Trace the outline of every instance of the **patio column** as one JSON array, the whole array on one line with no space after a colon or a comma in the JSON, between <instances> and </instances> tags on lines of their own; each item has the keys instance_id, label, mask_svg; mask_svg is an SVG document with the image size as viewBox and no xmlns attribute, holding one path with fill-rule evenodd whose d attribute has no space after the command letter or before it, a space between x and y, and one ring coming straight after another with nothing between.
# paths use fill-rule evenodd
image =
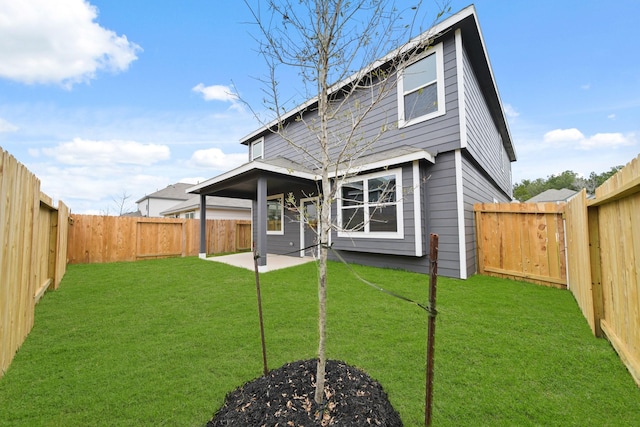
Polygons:
<instances>
[{"instance_id":1,"label":"patio column","mask_svg":"<svg viewBox=\"0 0 640 427\"><path fill-rule=\"evenodd\" d=\"M257 187L256 206L254 210L256 214L255 220L256 232L256 249L260 257L258 260L258 266L259 270L266 271L267 259L267 181L265 177L259 177L257 181Z\"/></svg>"},{"instance_id":2,"label":"patio column","mask_svg":"<svg viewBox=\"0 0 640 427\"><path fill-rule=\"evenodd\" d=\"M199 258L204 259L206 258L207 241L206 238L206 195L200 193L200 241Z\"/></svg>"}]
</instances>

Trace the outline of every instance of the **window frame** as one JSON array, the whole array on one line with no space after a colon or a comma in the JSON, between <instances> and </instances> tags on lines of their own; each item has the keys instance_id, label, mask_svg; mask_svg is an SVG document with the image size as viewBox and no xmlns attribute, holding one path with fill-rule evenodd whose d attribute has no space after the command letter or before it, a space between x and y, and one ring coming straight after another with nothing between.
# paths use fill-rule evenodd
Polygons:
<instances>
[{"instance_id":1,"label":"window frame","mask_svg":"<svg viewBox=\"0 0 640 427\"><path fill-rule=\"evenodd\" d=\"M346 179L339 183L339 187L337 190L337 222L339 228L337 233L338 237L380 239L404 239L404 208L402 179L403 173L401 167L369 174L359 175ZM362 207L365 213L364 227L363 231L346 230L342 228L343 210L348 209L353 209L354 206L343 206L342 197L342 185L360 181L363 181L363 196ZM394 202L373 203L368 200L369 188L368 189L369 181L384 176L395 176L395 195ZM370 231L371 205L384 206L395 206L397 230L395 232L389 231Z\"/></svg>"},{"instance_id":2,"label":"window frame","mask_svg":"<svg viewBox=\"0 0 640 427\"><path fill-rule=\"evenodd\" d=\"M420 123L446 114L445 95L444 72L443 47L442 43L438 43L429 49L414 61L408 64L398 72L397 96L398 108L398 125L400 128ZM405 120L404 100L406 96L416 91L432 85L436 83L437 103L437 110L409 120ZM432 55L435 55L436 63L436 79L432 82L427 82L419 88L405 93L404 86L404 75L406 68L419 62Z\"/></svg>"},{"instance_id":3,"label":"window frame","mask_svg":"<svg viewBox=\"0 0 640 427\"><path fill-rule=\"evenodd\" d=\"M264 137L259 138L253 141L249 144L249 161L253 161L257 159L264 159ZM255 147L256 145L260 145L261 150L259 155L256 155L255 151Z\"/></svg>"},{"instance_id":4,"label":"window frame","mask_svg":"<svg viewBox=\"0 0 640 427\"><path fill-rule=\"evenodd\" d=\"M273 195L266 197L267 206L266 208L267 220L267 235L284 235L284 193ZM278 200L280 209L280 230L269 230L269 202L274 200Z\"/></svg>"}]
</instances>

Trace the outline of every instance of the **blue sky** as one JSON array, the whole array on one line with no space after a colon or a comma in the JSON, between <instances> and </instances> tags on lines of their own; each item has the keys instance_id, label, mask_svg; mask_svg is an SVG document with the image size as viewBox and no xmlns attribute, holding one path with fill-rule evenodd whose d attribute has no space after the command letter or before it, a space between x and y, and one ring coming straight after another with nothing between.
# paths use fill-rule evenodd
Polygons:
<instances>
[{"instance_id":1,"label":"blue sky","mask_svg":"<svg viewBox=\"0 0 640 427\"><path fill-rule=\"evenodd\" d=\"M177 181L194 182L215 176L246 161L246 148L237 141L258 127L250 111L232 93L236 92L256 110L261 110L261 84L255 79L266 74L264 61L256 52L255 29L249 23L251 17L243 2L199 0L173 2L82 0L0 0L0 145L42 179L42 190L57 200L62 199L75 213L117 213L116 201L126 192L131 209L135 200ZM514 183L571 170L585 175L629 162L640 153L640 57L638 53L640 2L633 0L609 2L585 0L525 1L476 0L475 5L519 160L512 164ZM468 1L451 1L452 12L467 6ZM303 91L292 78L287 87L293 93Z\"/></svg>"}]
</instances>

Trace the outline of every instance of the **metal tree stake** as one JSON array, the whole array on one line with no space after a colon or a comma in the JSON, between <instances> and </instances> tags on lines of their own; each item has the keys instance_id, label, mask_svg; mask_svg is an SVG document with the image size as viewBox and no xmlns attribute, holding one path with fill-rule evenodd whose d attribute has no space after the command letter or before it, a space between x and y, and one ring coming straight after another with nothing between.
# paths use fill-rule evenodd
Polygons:
<instances>
[{"instance_id":1,"label":"metal tree stake","mask_svg":"<svg viewBox=\"0 0 640 427\"><path fill-rule=\"evenodd\" d=\"M260 329L262 349L263 365L263 372L265 376L268 374L268 367L267 363L266 350L264 330L262 309L262 305L260 287L258 264L259 255L257 254L255 242L253 244L253 251L254 265L256 284L257 296L259 319Z\"/></svg>"},{"instance_id":2,"label":"metal tree stake","mask_svg":"<svg viewBox=\"0 0 640 427\"><path fill-rule=\"evenodd\" d=\"M430 236L430 284L429 293L428 316L427 356L426 365L426 385L425 408L425 426L431 426L432 410L433 388L434 355L436 316L436 296L437 274L438 244L439 235L431 233Z\"/></svg>"}]
</instances>

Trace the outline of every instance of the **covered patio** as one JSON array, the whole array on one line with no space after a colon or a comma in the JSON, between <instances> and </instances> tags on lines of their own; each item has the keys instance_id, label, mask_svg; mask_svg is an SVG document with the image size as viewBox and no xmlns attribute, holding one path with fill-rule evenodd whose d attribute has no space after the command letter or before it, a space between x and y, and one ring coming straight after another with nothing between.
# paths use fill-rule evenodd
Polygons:
<instances>
[{"instance_id":1,"label":"covered patio","mask_svg":"<svg viewBox=\"0 0 640 427\"><path fill-rule=\"evenodd\" d=\"M301 252L299 257L291 256L277 255L267 252L267 192L274 193L288 194L293 189L304 189L310 193L317 190L317 184L318 176L312 171L292 161L281 158L266 160L255 160L223 174L201 183L189 189L188 193L199 194L201 201L201 212L205 213L201 218L206 220L206 213L204 205L207 196L229 197L252 200L253 238L257 252L261 255L258 260L259 271L263 272L295 265L294 259L302 263L313 261L313 257L304 257ZM254 269L252 254L248 253L236 254L220 257L206 258L206 249L203 244L206 240L206 228L202 225L207 221L201 221L201 244L199 257L204 259L223 262L245 268Z\"/></svg>"}]
</instances>

